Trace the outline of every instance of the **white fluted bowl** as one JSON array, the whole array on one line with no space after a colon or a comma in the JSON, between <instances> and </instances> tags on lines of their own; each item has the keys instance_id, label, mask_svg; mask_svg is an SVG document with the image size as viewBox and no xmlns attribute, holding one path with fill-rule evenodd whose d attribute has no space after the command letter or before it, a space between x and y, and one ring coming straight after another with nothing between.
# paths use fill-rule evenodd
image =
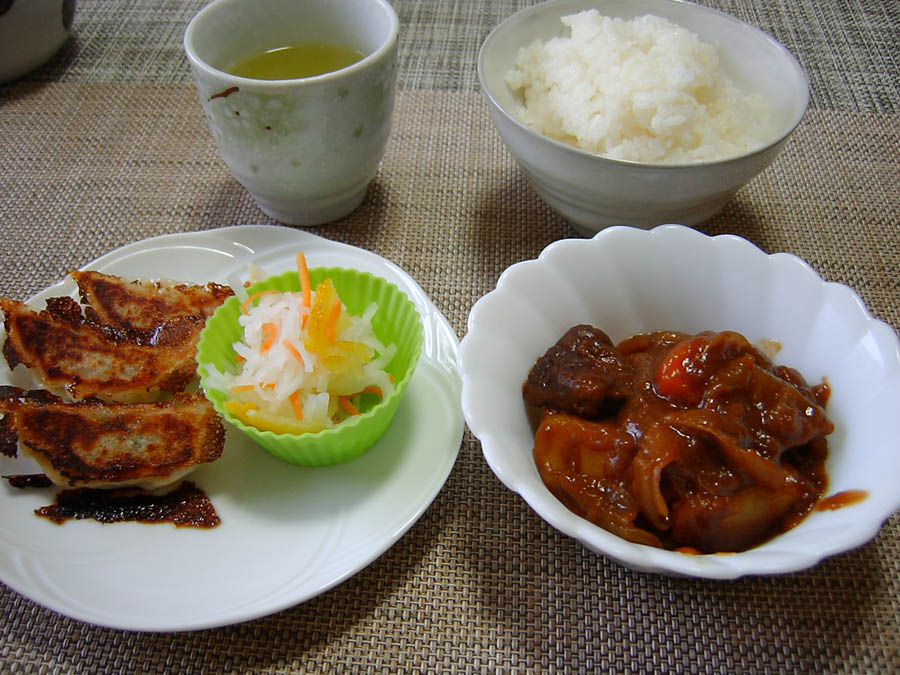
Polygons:
<instances>
[{"instance_id":1,"label":"white fluted bowl","mask_svg":"<svg viewBox=\"0 0 900 675\"><path fill-rule=\"evenodd\" d=\"M900 506L900 413L900 342L892 327L872 317L857 294L847 286L826 282L798 257L782 253L768 255L743 238L729 235L709 237L681 225L664 225L651 230L623 227L608 228L591 239L562 240L548 246L538 259L515 264L502 274L495 288L473 306L458 357L463 380L462 404L467 425L481 442L487 463L503 483L518 494L552 526L596 551L636 570L721 579L796 571L867 542ZM826 377L832 391L827 410L837 429L829 438L829 494L848 489L866 490L865 500L835 511L812 512L800 525L749 551L726 555L687 555L628 542L577 516L556 499L544 485L532 458L533 434L523 405L521 387L532 365L569 327L581 323L593 324L608 333L614 342L643 331L672 330L687 332L735 330L754 342L770 338L783 346L774 360L795 367L812 383Z\"/></svg>"}]
</instances>

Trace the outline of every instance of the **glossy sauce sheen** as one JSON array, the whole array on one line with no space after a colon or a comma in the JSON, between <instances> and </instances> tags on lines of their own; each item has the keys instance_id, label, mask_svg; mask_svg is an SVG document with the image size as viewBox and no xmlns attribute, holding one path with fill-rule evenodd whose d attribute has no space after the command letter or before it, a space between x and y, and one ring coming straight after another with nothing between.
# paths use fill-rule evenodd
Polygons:
<instances>
[{"instance_id":1,"label":"glossy sauce sheen","mask_svg":"<svg viewBox=\"0 0 900 675\"><path fill-rule=\"evenodd\" d=\"M575 326L537 361L522 389L526 403L540 412L533 455L545 485L572 511L632 542L695 553L744 551L796 525L817 504L826 488L827 435L834 429L824 411L829 392L826 383L810 387L796 370L775 365L741 335L732 332L691 334L664 332L637 335L614 346L604 332L589 326Z\"/></svg>"},{"instance_id":2,"label":"glossy sauce sheen","mask_svg":"<svg viewBox=\"0 0 900 675\"><path fill-rule=\"evenodd\" d=\"M868 492L863 490L846 490L834 494L819 501L815 506L815 510L820 511L835 510L861 502L868 497Z\"/></svg>"},{"instance_id":3,"label":"glossy sauce sheen","mask_svg":"<svg viewBox=\"0 0 900 675\"><path fill-rule=\"evenodd\" d=\"M212 504L204 492L192 482L184 481L176 488L163 494L156 494L137 489L126 488L106 490L84 488L64 490L59 493L54 504L36 510L36 514L59 524L72 519L92 519L104 523L132 521L151 524L169 522L177 527L212 528L220 525L220 520Z\"/></svg>"}]
</instances>

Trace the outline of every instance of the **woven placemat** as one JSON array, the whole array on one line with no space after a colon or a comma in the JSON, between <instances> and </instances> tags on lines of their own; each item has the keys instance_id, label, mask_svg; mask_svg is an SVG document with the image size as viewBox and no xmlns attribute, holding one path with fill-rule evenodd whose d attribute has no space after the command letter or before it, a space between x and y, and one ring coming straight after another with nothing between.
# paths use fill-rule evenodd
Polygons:
<instances>
[{"instance_id":1,"label":"woven placemat","mask_svg":"<svg viewBox=\"0 0 900 675\"><path fill-rule=\"evenodd\" d=\"M900 69L895 56L900 45L897 28L900 23L900 3L881 0L857 0L845 2L820 2L816 0L700 0L696 3L721 10L769 33L797 57L810 82L812 108L893 114L900 112ZM186 23L208 0L79 0L74 25L74 37L49 64L28 76L31 80L107 83L189 84L191 78L181 43ZM516 11L537 2L529 0L429 0L393 0L400 22L399 64L400 88L433 91L474 91L477 87L476 59L481 42L496 25Z\"/></svg>"},{"instance_id":2,"label":"woven placemat","mask_svg":"<svg viewBox=\"0 0 900 675\"><path fill-rule=\"evenodd\" d=\"M4 587L0 591L5 628L0 639L0 661L32 673L47 667L77 672L290 670L517 669L627 669L636 664L655 670L890 670L900 659L900 523L895 516L871 544L795 575L714 583L634 573L558 534L497 481L482 458L478 443L467 431L454 472L430 509L402 540L368 568L328 593L271 617L228 628L175 635L134 634L88 626L45 610ZM31 84L16 86L0 120L6 195L0 210L8 252L0 279L1 292L24 298L108 250L150 235L267 221L217 158L193 89L189 85ZM415 277L462 336L468 310L510 264L537 255L549 242L577 234L534 195L490 126L482 102L476 93L405 91L398 98L394 130L383 165L362 206L343 221L310 231L379 252ZM878 317L900 326L898 237L897 125L882 117L813 111L808 115L781 158L701 230L741 234L767 250L801 254L828 279L853 284Z\"/></svg>"},{"instance_id":3,"label":"woven placemat","mask_svg":"<svg viewBox=\"0 0 900 675\"><path fill-rule=\"evenodd\" d=\"M437 499L411 531L373 564L339 586L301 605L259 620L227 628L179 634L132 633L90 626L50 612L0 584L0 672L44 673L528 671L898 672L900 665L900 517L894 515L870 544L797 574L717 583L638 574L585 550L547 525L493 476L475 439L466 431L456 466ZM0 230L6 247L0 269L0 293L24 299L109 250L150 236L248 223L270 223L217 157L180 48L184 26L206 0L79 0L74 37L51 62L24 80L0 89ZM490 126L474 73L477 49L489 29L528 1L394 0L401 21L400 88L393 132L383 164L360 209L338 223L309 231L374 251L396 262L417 280L462 337L468 310L510 264L536 256L549 242L579 235L534 195ZM709 234L736 233L770 252L787 251L802 256L827 279L852 285L877 317L900 329L900 85L900 3L877 0L831 3L810 0L702 0L770 32L798 57L811 82L811 110L777 162L738 194L720 215L697 228Z\"/></svg>"},{"instance_id":4,"label":"woven placemat","mask_svg":"<svg viewBox=\"0 0 900 675\"><path fill-rule=\"evenodd\" d=\"M4 262L4 293L25 298L63 277L66 272L124 244L158 234L208 229L243 223L273 223L232 177L215 152L194 89L187 85L129 85L25 83L13 88L0 119L1 165L5 189L0 215L11 256ZM510 264L536 255L556 238L580 236L534 194L491 126L482 99L473 92L401 92L385 160L361 208L340 222L309 231L379 252L403 267L425 287L461 336L472 302L492 288L499 274ZM769 252L788 251L804 257L827 279L851 284L880 318L900 327L896 298L900 259L896 254L900 216L900 130L895 116L810 110L777 162L741 191L722 213L697 228L709 234L738 233Z\"/></svg>"}]
</instances>

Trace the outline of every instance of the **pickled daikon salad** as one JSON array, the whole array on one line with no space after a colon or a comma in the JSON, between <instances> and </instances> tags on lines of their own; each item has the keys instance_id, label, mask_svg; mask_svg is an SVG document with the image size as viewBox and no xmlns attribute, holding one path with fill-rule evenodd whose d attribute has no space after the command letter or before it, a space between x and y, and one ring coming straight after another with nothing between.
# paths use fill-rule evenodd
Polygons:
<instances>
[{"instance_id":1,"label":"pickled daikon salad","mask_svg":"<svg viewBox=\"0 0 900 675\"><path fill-rule=\"evenodd\" d=\"M349 315L331 279L327 277L312 290L305 255L301 252L296 256L301 288L300 292L262 291L243 300L239 322L243 329L243 339L233 344L236 362L234 372L220 372L211 364L206 366L209 373L207 384L230 395L224 407L245 424L276 433L314 433L334 426L359 412L369 398L382 399L394 391L393 377L385 369L396 352L396 345L383 345L372 329L371 320L378 308L373 301L359 316Z\"/></svg>"}]
</instances>

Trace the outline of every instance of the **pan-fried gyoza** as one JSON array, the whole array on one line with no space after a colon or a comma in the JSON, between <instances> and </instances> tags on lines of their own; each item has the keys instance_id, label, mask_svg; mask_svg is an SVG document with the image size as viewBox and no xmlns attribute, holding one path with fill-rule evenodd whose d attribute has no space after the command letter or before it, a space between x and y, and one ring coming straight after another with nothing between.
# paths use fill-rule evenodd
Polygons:
<instances>
[{"instance_id":1,"label":"pan-fried gyoza","mask_svg":"<svg viewBox=\"0 0 900 675\"><path fill-rule=\"evenodd\" d=\"M212 283L201 285L188 284L171 281L151 281L139 279L128 279L93 271L74 271L69 274L77 284L86 317L93 322L132 331L146 331L174 318L184 316L209 317L233 292L230 287Z\"/></svg>"},{"instance_id":2,"label":"pan-fried gyoza","mask_svg":"<svg viewBox=\"0 0 900 675\"><path fill-rule=\"evenodd\" d=\"M163 322L150 331L129 331L94 323L83 316L76 301L68 297L48 298L46 310L35 310L21 302L0 297L7 337L2 351L11 370L22 363L36 375L44 386L58 393L63 391L75 400L96 396L121 402L153 400L161 392L173 393L184 389L196 376L195 349L205 321L198 316L182 316Z\"/></svg>"},{"instance_id":3,"label":"pan-fried gyoza","mask_svg":"<svg viewBox=\"0 0 900 675\"><path fill-rule=\"evenodd\" d=\"M217 284L196 285L124 279L93 272L72 272L82 303L69 296L47 298L45 309L36 309L14 299L0 298L6 336L1 350L11 370L23 364L35 381L32 390L0 385L0 455L32 457L51 481L60 486L84 488L157 488L177 481L197 466L220 458L224 444L224 428L212 405L201 394L184 391L196 378L195 348L206 319L233 291ZM37 481L19 481L23 485L38 485Z\"/></svg>"},{"instance_id":4,"label":"pan-fried gyoza","mask_svg":"<svg viewBox=\"0 0 900 675\"><path fill-rule=\"evenodd\" d=\"M69 403L44 390L29 391L0 385L0 453L10 456L20 453L35 460L49 479L58 485L70 487L113 487L134 486L152 489L175 482L200 464L214 461L221 456L224 443L224 428L212 405L199 393L179 393L168 401L126 404L105 402L95 398Z\"/></svg>"}]
</instances>

